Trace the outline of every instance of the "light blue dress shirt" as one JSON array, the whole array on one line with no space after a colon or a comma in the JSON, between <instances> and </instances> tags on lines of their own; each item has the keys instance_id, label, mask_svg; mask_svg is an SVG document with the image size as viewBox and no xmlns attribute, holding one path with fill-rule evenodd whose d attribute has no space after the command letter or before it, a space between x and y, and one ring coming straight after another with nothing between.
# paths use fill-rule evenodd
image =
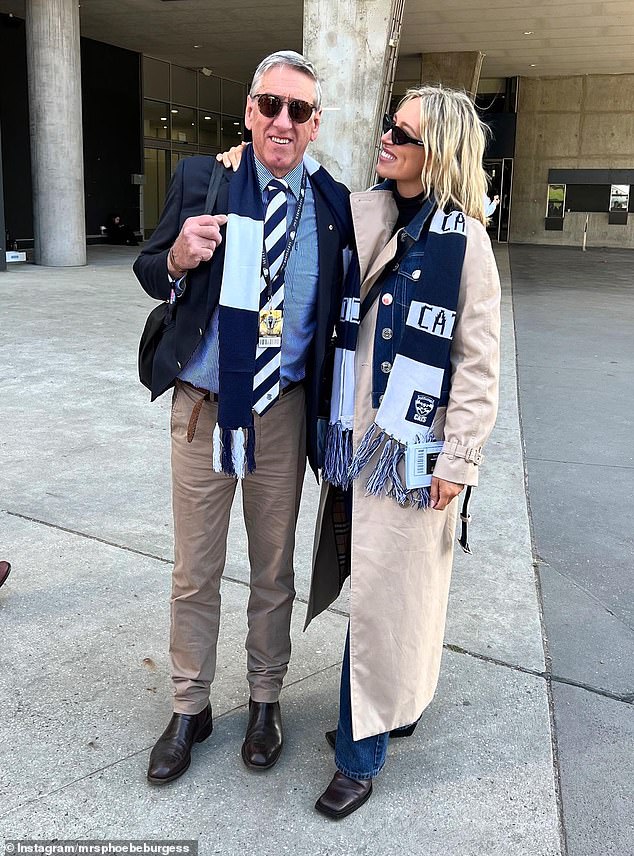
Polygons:
<instances>
[{"instance_id":1,"label":"light blue dress shirt","mask_svg":"<svg viewBox=\"0 0 634 856\"><path fill-rule=\"evenodd\" d=\"M313 192L308 179L303 207L297 234L285 273L284 318L281 352L280 380L282 388L305 377L307 353L316 327L316 311L319 265L317 224ZM218 324L219 311L217 307L206 330L193 355L179 375L180 379L216 393L219 389ZM284 179L289 185L287 192L287 226L293 221L300 192L304 164L300 163ZM256 157L255 162L264 205L266 202L264 190L273 176L267 168Z\"/></svg>"}]
</instances>

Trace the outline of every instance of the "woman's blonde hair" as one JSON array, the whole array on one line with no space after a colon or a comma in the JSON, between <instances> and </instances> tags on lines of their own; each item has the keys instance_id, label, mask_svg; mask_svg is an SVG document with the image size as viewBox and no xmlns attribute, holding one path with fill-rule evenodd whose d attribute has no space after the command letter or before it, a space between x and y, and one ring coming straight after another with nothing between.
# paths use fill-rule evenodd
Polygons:
<instances>
[{"instance_id":1,"label":"woman's blonde hair","mask_svg":"<svg viewBox=\"0 0 634 856\"><path fill-rule=\"evenodd\" d=\"M443 209L448 205L455 206L468 215L486 224L485 203L488 181L483 166L483 158L486 140L489 129L479 118L473 103L465 92L437 86L423 86L409 89L399 104L398 110L406 103L415 98L420 100L420 136L427 154L421 177L425 194L433 192L439 207Z\"/></svg>"}]
</instances>

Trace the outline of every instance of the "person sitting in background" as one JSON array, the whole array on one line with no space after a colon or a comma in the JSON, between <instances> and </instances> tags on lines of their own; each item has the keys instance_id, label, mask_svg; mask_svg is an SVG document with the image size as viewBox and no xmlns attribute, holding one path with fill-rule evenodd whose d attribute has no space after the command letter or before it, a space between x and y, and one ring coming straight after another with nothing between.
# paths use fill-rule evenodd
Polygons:
<instances>
[{"instance_id":1,"label":"person sitting in background","mask_svg":"<svg viewBox=\"0 0 634 856\"><path fill-rule=\"evenodd\" d=\"M134 246L138 246L138 239L134 232L129 226L122 222L122 217L115 213L108 216L106 224L106 230L107 240L109 244Z\"/></svg>"}]
</instances>

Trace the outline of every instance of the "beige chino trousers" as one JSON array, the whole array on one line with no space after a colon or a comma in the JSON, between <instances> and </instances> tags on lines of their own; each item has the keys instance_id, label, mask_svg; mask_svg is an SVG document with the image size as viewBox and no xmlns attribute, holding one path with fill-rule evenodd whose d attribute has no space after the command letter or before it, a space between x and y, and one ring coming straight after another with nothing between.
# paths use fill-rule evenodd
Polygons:
<instances>
[{"instance_id":1,"label":"beige chino trousers","mask_svg":"<svg viewBox=\"0 0 634 856\"><path fill-rule=\"evenodd\" d=\"M175 560L172 581L170 651L175 713L194 714L206 707L215 673L220 613L220 583L225 564L229 518L238 480L212 469L212 435L217 419L217 402L203 402L192 443L186 439L193 407L205 394L177 380L174 392L171 417L173 506L175 537ZM256 470L241 481L250 567L250 591L247 610L247 677L253 701L277 702L291 654L290 625L294 594L293 556L296 525L305 470L306 454L305 393L301 385L282 397L262 418L254 413Z\"/></svg>"}]
</instances>

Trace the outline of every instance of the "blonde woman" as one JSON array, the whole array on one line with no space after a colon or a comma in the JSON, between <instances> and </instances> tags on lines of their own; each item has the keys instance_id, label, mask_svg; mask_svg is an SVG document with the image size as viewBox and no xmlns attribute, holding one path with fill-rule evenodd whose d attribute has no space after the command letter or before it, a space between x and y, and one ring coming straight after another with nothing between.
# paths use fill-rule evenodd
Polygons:
<instances>
[{"instance_id":1,"label":"blonde woman","mask_svg":"<svg viewBox=\"0 0 634 856\"><path fill-rule=\"evenodd\" d=\"M467 94L434 86L409 90L392 118L386 115L376 171L384 181L370 191L351 195L358 262L350 267L337 341L332 401L307 624L334 601L348 572L351 578L350 621L342 669L338 728L326 736L335 749L336 774L315 805L318 811L337 820L358 809L372 794L372 781L384 766L390 736L409 736L435 692L439 672L454 546L458 497L464 486L477 485L481 450L494 425L498 402L500 282L485 225L486 178L482 166L485 131Z\"/></svg>"}]
</instances>

